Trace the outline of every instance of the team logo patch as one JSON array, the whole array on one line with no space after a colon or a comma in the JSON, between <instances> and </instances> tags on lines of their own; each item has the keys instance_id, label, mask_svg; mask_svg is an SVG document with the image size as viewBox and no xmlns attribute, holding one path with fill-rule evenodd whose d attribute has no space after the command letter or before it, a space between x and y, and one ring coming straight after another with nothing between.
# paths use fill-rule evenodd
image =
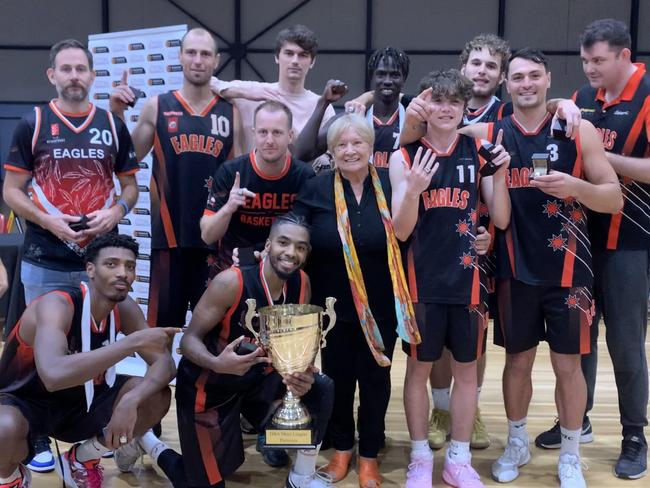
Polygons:
<instances>
[{"instance_id":1,"label":"team logo patch","mask_svg":"<svg viewBox=\"0 0 650 488\"><path fill-rule=\"evenodd\" d=\"M58 123L55 123L51 124L51 133L52 137L58 137L60 134L59 125Z\"/></svg>"},{"instance_id":2,"label":"team logo patch","mask_svg":"<svg viewBox=\"0 0 650 488\"><path fill-rule=\"evenodd\" d=\"M178 130L178 117L168 117L167 120L167 128L168 132L177 132Z\"/></svg>"}]
</instances>

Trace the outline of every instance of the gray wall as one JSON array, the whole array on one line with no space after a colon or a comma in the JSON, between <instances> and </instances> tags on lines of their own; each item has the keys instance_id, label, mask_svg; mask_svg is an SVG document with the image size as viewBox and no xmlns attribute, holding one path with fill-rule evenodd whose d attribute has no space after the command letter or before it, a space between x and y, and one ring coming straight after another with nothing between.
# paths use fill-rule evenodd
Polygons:
<instances>
[{"instance_id":1,"label":"gray wall","mask_svg":"<svg viewBox=\"0 0 650 488\"><path fill-rule=\"evenodd\" d=\"M531 45L550 52L553 79L552 96L566 96L584 82L579 60L576 54L578 33L591 20L604 17L616 17L630 23L632 6L639 4L638 31L638 51L650 54L650 0L386 0L27 0L2 0L0 14L0 102L34 102L47 100L55 94L45 77L48 46L63 38L73 37L86 41L88 34L186 23L191 26L202 24L220 35L224 63L230 59L229 48L237 39L239 18L239 37L244 44L248 52L240 70L241 78L260 79L275 81L276 66L269 51L273 49L275 36L282 27L295 23L303 23L314 29L319 37L321 50L315 67L308 79L308 87L319 93L328 78L340 78L348 83L353 94L365 89L365 65L367 51L390 44L411 51L411 72L406 89L413 92L419 79L430 69L457 66L459 51L467 40L479 32L499 32L499 5L503 7L502 32L515 48ZM229 80L236 75L236 64L232 59L219 76ZM266 29L284 15L296 7L295 11L260 35ZM648 61L648 57L640 56L639 60ZM436 55L430 51L444 51Z\"/></svg>"}]
</instances>

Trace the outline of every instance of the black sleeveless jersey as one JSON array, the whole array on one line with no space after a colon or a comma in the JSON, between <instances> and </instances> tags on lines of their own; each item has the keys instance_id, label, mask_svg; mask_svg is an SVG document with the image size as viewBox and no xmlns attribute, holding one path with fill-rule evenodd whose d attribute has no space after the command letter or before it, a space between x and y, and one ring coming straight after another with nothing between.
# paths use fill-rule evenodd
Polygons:
<instances>
[{"instance_id":1,"label":"black sleeveless jersey","mask_svg":"<svg viewBox=\"0 0 650 488\"><path fill-rule=\"evenodd\" d=\"M290 212L298 193L305 181L314 176L314 172L310 165L287 155L282 172L275 176L266 176L256 162L255 151L223 164L209 181L209 193L204 215L214 214L227 203L237 171L240 175L240 186L256 193L255 197L246 199L246 203L232 215L227 231L220 242L216 265L220 271L232 265L232 252L235 247L255 247L258 251L262 249L269 235L270 226L277 216Z\"/></svg>"},{"instance_id":2,"label":"black sleeveless jersey","mask_svg":"<svg viewBox=\"0 0 650 488\"><path fill-rule=\"evenodd\" d=\"M152 249L163 249L181 247L206 248L205 243L201 240L199 223L208 194L208 182L219 166L230 157L233 146L233 106L228 102L216 96L201 113L195 113L178 91L172 91L158 96L158 111L154 141L151 197Z\"/></svg>"},{"instance_id":3,"label":"black sleeveless jersey","mask_svg":"<svg viewBox=\"0 0 650 488\"><path fill-rule=\"evenodd\" d=\"M601 136L606 151L631 157L641 158L650 156L650 77L646 75L645 64L636 64L637 69L618 98L606 103L604 90L596 90L587 85L574 94L574 100L581 110L582 116L597 128ZM620 213L612 215L589 211L589 231L594 248L613 250L650 249L650 184L639 182L627 177L619 177L625 205Z\"/></svg>"},{"instance_id":4,"label":"black sleeveless jersey","mask_svg":"<svg viewBox=\"0 0 650 488\"><path fill-rule=\"evenodd\" d=\"M85 401L84 384L55 392L48 392L38 375L34 359L34 352L32 346L26 344L20 336L20 320L11 332L5 344L0 361L0 393L10 393L22 398L34 398L44 402L50 399L58 401L70 400L70 402ZM60 294L66 298L74 309L74 315L67 334L68 354L80 353L82 349L82 335L81 330L82 322L83 292L80 287L71 292L57 291L50 292ZM110 328L110 314L98 329L94 323L90 325L91 329L91 350L99 349L109 342ZM120 323L117 305L114 310L116 335L120 329ZM104 374L95 379L95 384L104 384Z\"/></svg>"},{"instance_id":5,"label":"black sleeveless jersey","mask_svg":"<svg viewBox=\"0 0 650 488\"><path fill-rule=\"evenodd\" d=\"M510 225L506 231L497 233L496 253L499 278L510 277L531 285L571 287L582 286L591 286L593 278L590 248L585 210L575 198L559 199L530 186L529 176L532 172L532 155L536 153L548 153L550 169L570 174L578 178L584 178L579 136L575 141L556 140L550 137L550 127L552 119L549 114L536 132L528 132L511 116L493 124L489 128L490 138L493 142L499 130L503 129L503 146L512 154L507 176L507 181L512 209Z\"/></svg>"},{"instance_id":6,"label":"black sleeveless jersey","mask_svg":"<svg viewBox=\"0 0 650 488\"><path fill-rule=\"evenodd\" d=\"M94 211L109 208L115 204L114 172L119 176L133 174L139 170L130 136L124 122L110 113L91 104L88 112L81 114L68 114L61 111L54 100L47 105L35 107L34 111L21 120L15 131L8 159L5 165L6 170L32 174L31 193L34 204L42 211L51 215L86 215ZM78 243L63 241L35 223L27 221L23 258L33 264L51 269L70 271L82 270L85 247L91 239Z\"/></svg>"},{"instance_id":7,"label":"black sleeveless jersey","mask_svg":"<svg viewBox=\"0 0 650 488\"><path fill-rule=\"evenodd\" d=\"M469 125L477 123L484 123L495 122L512 114L513 110L512 103L510 102L505 103L495 96L494 95L492 101L485 106L473 111L468 108L467 113L463 120L463 125Z\"/></svg>"},{"instance_id":8,"label":"black sleeveless jersey","mask_svg":"<svg viewBox=\"0 0 650 488\"><path fill-rule=\"evenodd\" d=\"M387 169L389 166L389 160L392 153L399 149L400 128L399 125L399 108L385 123L375 116L373 116L373 126L375 134L375 138L373 150L373 165L377 168L383 168Z\"/></svg>"},{"instance_id":9,"label":"black sleeveless jersey","mask_svg":"<svg viewBox=\"0 0 650 488\"><path fill-rule=\"evenodd\" d=\"M255 339L245 324L245 315L248 309L246 300L253 297L256 301L257 309L270 305L262 275L263 261L257 265L240 268L236 267L229 268L237 273L239 281L239 290L237 300L228 310L221 321L205 335L204 342L209 352L215 356L220 354L228 344L244 334L251 342ZM288 279L283 290L283 298L272 304L293 303L305 303L306 275L303 270L299 270ZM179 378L191 378L192 384L205 370L183 357L179 364ZM215 373L208 372L211 376Z\"/></svg>"},{"instance_id":10,"label":"black sleeveless jersey","mask_svg":"<svg viewBox=\"0 0 650 488\"><path fill-rule=\"evenodd\" d=\"M485 300L485 271L482 257L477 255L474 248L474 242L477 231L480 179L479 168L484 162L477 152L478 141L465 135L459 135L451 150L445 154L437 154L436 158L439 168L432 178L429 188L420 195L418 222L409 240L405 260L410 292L414 302L479 305ZM421 139L417 142L409 144L401 149L405 161L410 166L419 147L434 149L427 140Z\"/></svg>"}]
</instances>

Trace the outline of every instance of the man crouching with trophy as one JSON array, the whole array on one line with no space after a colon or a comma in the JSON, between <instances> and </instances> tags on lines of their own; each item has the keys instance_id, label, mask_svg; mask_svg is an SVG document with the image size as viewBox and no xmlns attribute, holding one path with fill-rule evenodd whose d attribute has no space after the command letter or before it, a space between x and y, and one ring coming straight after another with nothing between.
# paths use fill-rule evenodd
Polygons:
<instances>
[{"instance_id":1,"label":"man crouching with trophy","mask_svg":"<svg viewBox=\"0 0 650 488\"><path fill-rule=\"evenodd\" d=\"M303 220L290 213L274 220L265 248L266 256L258 265L240 268L233 267L218 274L211 283L194 310L192 318L181 342L182 359L178 368L176 394L179 435L183 458L185 484L190 487L223 487L225 479L245 461L240 426L240 411L260 430L273 423L270 419L280 398L289 397L294 404L303 403L311 420L309 428L304 422L293 425L298 432L307 430L310 434L300 446L311 445L315 448L298 450L295 463L287 478L286 488L318 488L330 485L330 481L315 470L317 454L330 416L333 402L333 382L312 365L320 344L320 329L310 351L303 347L303 356L310 355L297 370L277 361L284 354L277 345L268 348L273 360L255 342L253 332L244 326L248 308L246 301L252 298L260 307L260 324L267 321L264 312L275 306L284 315L320 311L315 322L322 322L322 309L307 304L310 299L310 281L302 269L310 250L309 230ZM278 343L304 343L306 337L300 327L294 339L284 329L276 331L282 336ZM275 334L271 329L263 329L261 337L262 344ZM285 354L295 358L297 348L288 347ZM292 444L292 434L284 435L285 447ZM292 425L281 424L279 428L287 427L291 432ZM249 323L254 312L248 312ZM299 324L305 325L305 320L297 320Z\"/></svg>"}]
</instances>

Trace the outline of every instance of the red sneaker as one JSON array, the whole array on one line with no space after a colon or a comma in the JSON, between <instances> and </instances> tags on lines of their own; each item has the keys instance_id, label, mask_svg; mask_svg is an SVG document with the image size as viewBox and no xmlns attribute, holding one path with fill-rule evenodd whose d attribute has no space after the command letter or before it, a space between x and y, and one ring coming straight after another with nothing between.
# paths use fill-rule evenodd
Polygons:
<instances>
[{"instance_id":1,"label":"red sneaker","mask_svg":"<svg viewBox=\"0 0 650 488\"><path fill-rule=\"evenodd\" d=\"M31 472L27 469L20 463L19 468L20 476L14 480L7 483L0 484L0 488L29 488L31 481Z\"/></svg>"},{"instance_id":2,"label":"red sneaker","mask_svg":"<svg viewBox=\"0 0 650 488\"><path fill-rule=\"evenodd\" d=\"M100 459L93 459L82 462L77 460L76 455L76 451L80 444L78 443L72 446L68 452L61 454L57 460L56 467L57 472L68 488L102 488L103 468L100 464Z\"/></svg>"}]
</instances>

